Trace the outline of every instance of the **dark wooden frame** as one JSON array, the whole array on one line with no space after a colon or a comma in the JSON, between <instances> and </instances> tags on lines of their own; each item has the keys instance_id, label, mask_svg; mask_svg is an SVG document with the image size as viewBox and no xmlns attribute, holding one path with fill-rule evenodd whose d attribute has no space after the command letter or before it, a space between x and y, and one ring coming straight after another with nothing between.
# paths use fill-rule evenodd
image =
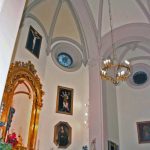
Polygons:
<instances>
[{"instance_id":1,"label":"dark wooden frame","mask_svg":"<svg viewBox=\"0 0 150 150\"><path fill-rule=\"evenodd\" d=\"M119 150L119 146L115 143L111 141L108 141L108 150Z\"/></svg>"},{"instance_id":2,"label":"dark wooden frame","mask_svg":"<svg viewBox=\"0 0 150 150\"><path fill-rule=\"evenodd\" d=\"M66 122L61 121L57 123L54 128L54 140L53 140L56 145L60 148L66 148L71 144L72 138L72 129L70 125ZM62 126L63 126L68 136L68 143L66 145L62 146L59 145L58 140L58 136L60 129Z\"/></svg>"},{"instance_id":3,"label":"dark wooden frame","mask_svg":"<svg viewBox=\"0 0 150 150\"><path fill-rule=\"evenodd\" d=\"M42 36L31 26L30 26L27 39L26 45L26 49L30 52L36 57L39 58L40 52L42 41ZM34 39L33 41L34 38L32 37L37 37L35 39L35 43L34 48L32 48L34 41L33 43Z\"/></svg>"},{"instance_id":4,"label":"dark wooden frame","mask_svg":"<svg viewBox=\"0 0 150 150\"><path fill-rule=\"evenodd\" d=\"M66 114L68 115L72 115L73 113L73 89L71 88L60 86L59 85L57 89L57 93L56 108L56 113ZM68 109L66 109L62 106L64 106L63 103L64 103L66 99L64 98L64 94L65 92L68 96L67 101L68 105Z\"/></svg>"},{"instance_id":5,"label":"dark wooden frame","mask_svg":"<svg viewBox=\"0 0 150 150\"><path fill-rule=\"evenodd\" d=\"M137 124L138 140L139 144L144 143L150 143L150 121L144 121L143 122L139 122L135 123Z\"/></svg>"}]
</instances>

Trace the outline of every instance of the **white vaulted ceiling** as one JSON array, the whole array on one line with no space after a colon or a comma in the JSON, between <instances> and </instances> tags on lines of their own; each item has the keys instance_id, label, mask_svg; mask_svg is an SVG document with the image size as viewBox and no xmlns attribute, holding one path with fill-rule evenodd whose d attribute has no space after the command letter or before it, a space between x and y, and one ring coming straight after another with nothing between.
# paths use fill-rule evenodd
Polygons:
<instances>
[{"instance_id":1,"label":"white vaulted ceiling","mask_svg":"<svg viewBox=\"0 0 150 150\"><path fill-rule=\"evenodd\" d=\"M27 11L35 16L41 21L45 28L48 33L52 25L52 23L56 22L56 18L58 19L57 23L57 27L58 31L57 30L55 34L64 34L63 35L67 32L71 32L69 31L65 31L71 29L74 35L73 36L78 39L79 38L77 26L76 25L76 21L81 22L73 17L75 17L71 11L73 11L74 6L71 7L67 5L70 3L72 6L72 4L71 0L30 0L27 6ZM116 27L131 23L140 23L138 22L148 23L150 19L149 15L150 13L150 4L149 0L125 0L127 1L121 0L112 0L111 2L112 16L114 29ZM98 31L99 26L98 23L102 23L102 36L110 30L109 26L108 7L108 1L106 0L88 0L84 2L87 10L88 10L89 16L95 25ZM63 31L59 29L62 29L65 28L63 32L64 33L57 33ZM66 24L69 28L70 29L66 29ZM102 22L100 19L102 14ZM102 9L101 11L101 5L103 5Z\"/></svg>"},{"instance_id":2,"label":"white vaulted ceiling","mask_svg":"<svg viewBox=\"0 0 150 150\"><path fill-rule=\"evenodd\" d=\"M126 24L135 23L139 23L143 22L144 23L148 23L148 22L147 18L143 12L143 10L139 4L136 0L119 0L111 0L111 6L112 14L113 26L114 28L119 27ZM109 31L110 31L109 23L108 10L108 2L104 0L103 6L104 4L103 11L102 28L102 35L103 35ZM147 0L142 0L142 3L147 5Z\"/></svg>"},{"instance_id":3,"label":"white vaulted ceiling","mask_svg":"<svg viewBox=\"0 0 150 150\"><path fill-rule=\"evenodd\" d=\"M89 51L93 50L88 48L89 41L87 41L87 36L85 32L89 31L89 36L91 36L90 31L87 26L87 31L81 22L87 17L84 18L85 15L89 18L92 29L95 35L96 39L91 39L99 45L104 49L99 49L99 58L104 57L102 56L106 53L103 51L107 51L111 49L111 43L109 35L110 31L108 1L106 0L46 0L30 0L27 5L25 12L25 16L33 19L39 23L42 27L47 39L48 54L51 52L53 44L61 41L69 42L69 43L77 46L82 56L83 62L85 65L90 60ZM111 4L112 16L113 27L116 31L114 34L114 38L116 42L116 46L119 56L123 55L128 48L128 43L137 42L135 41L141 42L145 42L145 40L149 40L142 35L139 40L139 35L134 35L138 29L134 28L134 26L138 26L139 23L144 23L143 26L149 26L150 18L150 0L111 0ZM128 28L128 25L133 27L135 31L132 30L133 34L125 37L122 36L127 32L125 32L123 28ZM78 8L80 4L84 5L84 9L86 10L86 14L84 10L77 10L77 6ZM141 50L141 54L139 51L138 55L143 55L143 50L140 46ZM117 29L122 31L122 32L119 31L122 35L117 35ZM122 45L125 47L122 51ZM132 40L130 39L132 36ZM102 43L101 39L102 37Z\"/></svg>"},{"instance_id":4,"label":"white vaulted ceiling","mask_svg":"<svg viewBox=\"0 0 150 150\"><path fill-rule=\"evenodd\" d=\"M72 45L77 47L77 48L81 54L81 56L83 64L86 64L88 59L88 55L87 50L85 43L86 43L84 36L83 30L77 15L71 2L67 0L30 0L25 10L25 17L33 19L42 29L47 40L47 47L46 51L48 55L53 51L53 47L59 43L68 43Z\"/></svg>"}]
</instances>

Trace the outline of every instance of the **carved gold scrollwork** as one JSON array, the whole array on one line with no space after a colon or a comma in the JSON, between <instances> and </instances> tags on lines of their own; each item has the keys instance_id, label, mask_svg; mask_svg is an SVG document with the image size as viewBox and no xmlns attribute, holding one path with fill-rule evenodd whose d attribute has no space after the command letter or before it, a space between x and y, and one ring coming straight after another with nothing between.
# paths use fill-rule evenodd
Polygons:
<instances>
[{"instance_id":1,"label":"carved gold scrollwork","mask_svg":"<svg viewBox=\"0 0 150 150\"><path fill-rule=\"evenodd\" d=\"M29 61L26 63L18 61L15 61L17 62L11 64L10 67L8 74L5 88L3 97L3 101L5 105L5 107L2 113L1 120L2 121L6 123L8 114L13 101L13 95L14 97L16 87L22 82L27 82L32 90L33 94L33 100L31 116L29 131L28 138L28 149L30 150L34 150L35 148L37 135L39 119L40 110L41 110L43 104L42 97L44 94L43 90L42 89L42 85L35 69L33 64ZM6 133L6 129L5 127L1 130L3 130L3 137L5 140ZM29 94L30 96L30 91Z\"/></svg>"}]
</instances>

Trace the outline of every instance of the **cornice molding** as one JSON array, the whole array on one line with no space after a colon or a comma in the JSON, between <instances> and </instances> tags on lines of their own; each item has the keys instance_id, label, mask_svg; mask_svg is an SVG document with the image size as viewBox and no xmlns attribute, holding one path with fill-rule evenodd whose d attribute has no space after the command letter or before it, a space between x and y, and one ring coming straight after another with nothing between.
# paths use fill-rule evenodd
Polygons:
<instances>
[{"instance_id":1,"label":"cornice molding","mask_svg":"<svg viewBox=\"0 0 150 150\"><path fill-rule=\"evenodd\" d=\"M54 45L60 42L69 43L77 47L82 54L83 58L83 62L86 61L87 61L85 57L84 56L84 47L82 47L82 45L76 41L70 38L66 37L55 37L57 38L53 38L52 41L51 46L51 50L54 46Z\"/></svg>"}]
</instances>

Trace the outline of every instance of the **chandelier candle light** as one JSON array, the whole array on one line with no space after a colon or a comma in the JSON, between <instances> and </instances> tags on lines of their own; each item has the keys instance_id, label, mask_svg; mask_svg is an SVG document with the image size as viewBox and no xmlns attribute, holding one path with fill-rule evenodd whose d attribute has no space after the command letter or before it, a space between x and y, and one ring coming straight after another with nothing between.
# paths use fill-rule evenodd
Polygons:
<instances>
[{"instance_id":1,"label":"chandelier candle light","mask_svg":"<svg viewBox=\"0 0 150 150\"><path fill-rule=\"evenodd\" d=\"M110 27L111 42L112 44L113 56L112 54L113 58L112 59L110 58L104 59L102 65L100 73L102 81L103 80L107 80L111 81L114 85L117 85L121 82L119 81L123 81L127 80L131 73L131 69L130 62L127 60L126 60L122 63L118 63L117 60L115 52L114 41L113 33L112 20L111 5L110 0L108 0L109 11Z\"/></svg>"}]
</instances>

